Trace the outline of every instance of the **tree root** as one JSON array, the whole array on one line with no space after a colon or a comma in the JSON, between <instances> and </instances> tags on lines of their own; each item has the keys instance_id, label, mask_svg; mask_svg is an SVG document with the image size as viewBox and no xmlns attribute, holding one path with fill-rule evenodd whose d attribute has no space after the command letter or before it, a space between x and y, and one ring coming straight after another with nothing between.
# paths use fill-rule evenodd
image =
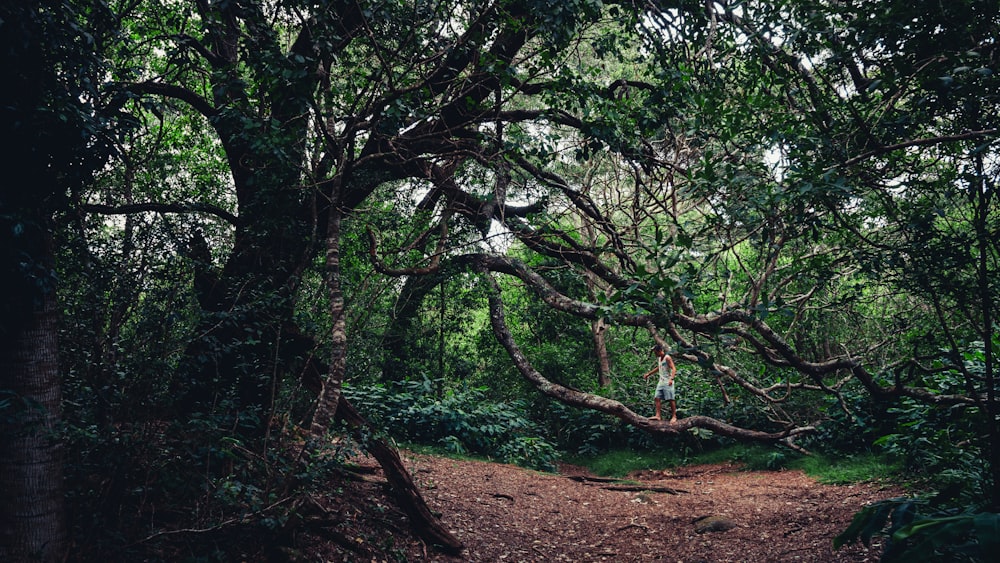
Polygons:
<instances>
[{"instance_id":1,"label":"tree root","mask_svg":"<svg viewBox=\"0 0 1000 563\"><path fill-rule=\"evenodd\" d=\"M356 438L379 463L382 467L392 492L400 506L410 519L415 531L420 537L448 554L457 555L464 549L463 545L431 512L401 460L397 451L384 440L370 435L374 430L369 422L361 416L349 401L341 395L336 411L336 417L349 425L356 435Z\"/></svg>"}]
</instances>

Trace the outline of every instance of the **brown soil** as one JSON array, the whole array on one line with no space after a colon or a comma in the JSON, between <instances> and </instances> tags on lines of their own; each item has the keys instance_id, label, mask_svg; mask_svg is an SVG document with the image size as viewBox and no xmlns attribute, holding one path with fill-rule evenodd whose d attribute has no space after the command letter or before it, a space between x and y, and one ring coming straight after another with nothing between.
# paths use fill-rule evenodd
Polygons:
<instances>
[{"instance_id":1,"label":"brown soil","mask_svg":"<svg viewBox=\"0 0 1000 563\"><path fill-rule=\"evenodd\" d=\"M855 544L833 551L832 539L847 526L855 512L869 502L902 494L888 485L872 483L838 486L820 484L799 471L750 472L733 465L706 465L632 474L624 481L601 480L580 467L561 465L559 474L540 473L515 466L404 453L404 460L431 508L466 546L461 556L443 555L413 536L403 516L388 497L376 463L365 459L358 468L363 477L321 504L329 506L335 525L298 539L295 559L314 561L369 561L508 562L587 561L754 562L850 562L877 561L881 547L876 543L870 548Z\"/></svg>"}]
</instances>

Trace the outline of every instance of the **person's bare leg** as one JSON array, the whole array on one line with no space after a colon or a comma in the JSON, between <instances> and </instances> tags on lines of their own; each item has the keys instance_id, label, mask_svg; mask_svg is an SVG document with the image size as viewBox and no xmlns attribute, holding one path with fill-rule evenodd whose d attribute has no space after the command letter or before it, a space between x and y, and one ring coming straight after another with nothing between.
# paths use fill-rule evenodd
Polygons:
<instances>
[{"instance_id":1,"label":"person's bare leg","mask_svg":"<svg viewBox=\"0 0 1000 563\"><path fill-rule=\"evenodd\" d=\"M671 399L670 403L671 413L671 417L670 422L673 423L677 421L676 408L676 401Z\"/></svg>"},{"instance_id":2,"label":"person's bare leg","mask_svg":"<svg viewBox=\"0 0 1000 563\"><path fill-rule=\"evenodd\" d=\"M661 420L661 399L656 397L654 401L655 407L655 416L651 418L657 420Z\"/></svg>"}]
</instances>

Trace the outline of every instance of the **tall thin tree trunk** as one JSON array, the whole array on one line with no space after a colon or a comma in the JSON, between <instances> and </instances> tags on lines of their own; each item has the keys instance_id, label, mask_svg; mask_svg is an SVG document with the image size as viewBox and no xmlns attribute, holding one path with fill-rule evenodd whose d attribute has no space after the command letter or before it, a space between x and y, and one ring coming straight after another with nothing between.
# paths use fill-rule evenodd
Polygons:
<instances>
[{"instance_id":1,"label":"tall thin tree trunk","mask_svg":"<svg viewBox=\"0 0 1000 563\"><path fill-rule=\"evenodd\" d=\"M53 562L65 560L68 541L64 513L63 473L63 449L58 430L61 414L61 391L58 364L58 328L56 296L50 275L53 263L49 236L38 229L28 227L26 237L36 238L37 246L25 253L41 269L18 280L5 290L4 318L0 327L0 560Z\"/></svg>"},{"instance_id":2,"label":"tall thin tree trunk","mask_svg":"<svg viewBox=\"0 0 1000 563\"><path fill-rule=\"evenodd\" d=\"M978 205L975 211L975 223L978 251L978 281L982 314L982 335L984 346L985 389L987 403L986 414L988 418L989 456L993 483L991 499L991 510L1000 512L1000 425L997 421L998 414L996 391L996 380L994 372L993 335L993 318L992 313L993 301L990 288L989 261L990 234L988 223L994 188L986 182L982 153L976 159L976 170L979 180L977 190Z\"/></svg>"},{"instance_id":3,"label":"tall thin tree trunk","mask_svg":"<svg viewBox=\"0 0 1000 563\"><path fill-rule=\"evenodd\" d=\"M331 205L330 218L328 225L326 244L326 274L332 324L331 337L331 353L328 373L317 398L317 403L310 430L311 435L318 440L329 430L330 424L336 415L344 374L346 370L346 359L347 339L345 313L345 304L341 284L340 257L340 244L342 212L337 205Z\"/></svg>"},{"instance_id":4,"label":"tall thin tree trunk","mask_svg":"<svg viewBox=\"0 0 1000 563\"><path fill-rule=\"evenodd\" d=\"M338 418L346 422L354 431L358 440L379 462L397 500L409 517L418 534L447 553L458 554L463 547L460 541L451 534L431 512L394 448L384 440L372 435L375 431L342 395L341 387L346 369L347 336L345 303L341 282L340 255L340 240L343 211L336 203L338 199L336 190L330 210L326 241L326 274L332 322L331 341L331 355L327 376L320 388L310 430L312 442L303 449L303 454L309 453L308 449L315 446L327 433L333 421Z\"/></svg>"},{"instance_id":5,"label":"tall thin tree trunk","mask_svg":"<svg viewBox=\"0 0 1000 563\"><path fill-rule=\"evenodd\" d=\"M438 374L436 379L441 380L445 377L445 338L446 306L445 283L443 280L439 287L439 315L438 370ZM439 384L439 395L441 390Z\"/></svg>"},{"instance_id":6,"label":"tall thin tree trunk","mask_svg":"<svg viewBox=\"0 0 1000 563\"><path fill-rule=\"evenodd\" d=\"M593 337L598 363L598 385L603 388L609 386L611 382L610 375L610 359L605 338L606 324L602 318L594 320L591 324L591 330Z\"/></svg>"}]
</instances>

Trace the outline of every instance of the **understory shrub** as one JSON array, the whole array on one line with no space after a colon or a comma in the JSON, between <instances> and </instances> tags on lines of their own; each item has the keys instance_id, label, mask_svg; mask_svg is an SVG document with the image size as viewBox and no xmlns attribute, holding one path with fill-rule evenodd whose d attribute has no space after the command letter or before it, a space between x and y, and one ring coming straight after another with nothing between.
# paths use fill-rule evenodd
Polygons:
<instances>
[{"instance_id":1,"label":"understory shrub","mask_svg":"<svg viewBox=\"0 0 1000 563\"><path fill-rule=\"evenodd\" d=\"M936 405L902 397L886 410L882 433L873 443L886 454L897 460L922 488L938 492L928 498L897 498L875 503L859 511L848 528L835 539L835 547L857 541L867 545L875 535L884 535L886 539L882 562L911 561L978 561L995 560L1000 546L1000 514L990 511L989 500L994 486L988 460L989 445L986 434L992 420L979 406L962 403ZM985 378L986 369L982 342L974 342L961 354L964 370L946 368L956 365L948 350L943 350L940 358L931 364L940 370L934 373L934 384L941 394L961 393L969 377Z\"/></svg>"},{"instance_id":2,"label":"understory shrub","mask_svg":"<svg viewBox=\"0 0 1000 563\"><path fill-rule=\"evenodd\" d=\"M556 401L546 401L544 411L544 424L560 449L578 456L594 456L613 449L627 448L638 450L649 450L665 440L672 441L668 438L649 434L602 412L570 406Z\"/></svg>"},{"instance_id":3,"label":"understory shrub","mask_svg":"<svg viewBox=\"0 0 1000 563\"><path fill-rule=\"evenodd\" d=\"M440 392L442 382L424 378L383 385L359 387L344 385L344 394L367 418L393 438L404 442L441 447L452 453L478 455L539 470L553 471L558 454L555 446L544 438L542 428L528 417L526 403L521 400L495 402L488 399L487 389L483 387L464 387Z\"/></svg>"},{"instance_id":4,"label":"understory shrub","mask_svg":"<svg viewBox=\"0 0 1000 563\"><path fill-rule=\"evenodd\" d=\"M855 515L850 526L834 539L834 548L839 548L852 542L860 542L868 546L875 535L885 536L885 546L880 560L884 563L948 561L993 561L1000 546L1000 514L986 511L954 508L944 509L937 507L938 501L907 498L895 498L877 502L864 508Z\"/></svg>"},{"instance_id":5,"label":"understory shrub","mask_svg":"<svg viewBox=\"0 0 1000 563\"><path fill-rule=\"evenodd\" d=\"M332 444L305 461L295 455L298 449L288 447L289 435L261 436L261 415L248 410L238 415L198 413L183 420L78 426L71 422L66 423L68 503L77 560L98 560L101 553L118 553L121 560L190 560L195 554L204 555L210 547L230 556L198 559L206 561L234 560L235 554L250 553L277 540L294 507L286 501L290 489L308 494L325 489L334 473L343 466L349 444ZM179 528L207 530L177 544L171 531Z\"/></svg>"}]
</instances>

